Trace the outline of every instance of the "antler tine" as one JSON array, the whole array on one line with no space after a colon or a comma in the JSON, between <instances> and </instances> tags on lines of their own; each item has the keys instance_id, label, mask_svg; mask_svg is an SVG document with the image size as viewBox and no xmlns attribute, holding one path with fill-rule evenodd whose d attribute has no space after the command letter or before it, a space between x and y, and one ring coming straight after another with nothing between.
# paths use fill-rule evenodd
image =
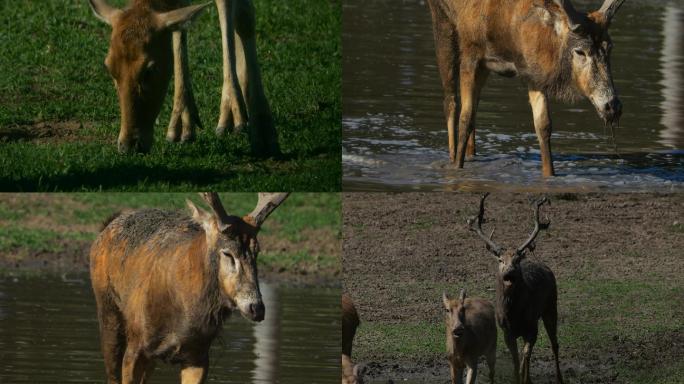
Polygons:
<instances>
[{"instance_id":1,"label":"antler tine","mask_svg":"<svg viewBox=\"0 0 684 384\"><path fill-rule=\"evenodd\" d=\"M570 29L574 31L579 28L582 24L578 13L575 9L570 0L553 0L565 13L569 20L569 25Z\"/></svg>"},{"instance_id":2,"label":"antler tine","mask_svg":"<svg viewBox=\"0 0 684 384\"><path fill-rule=\"evenodd\" d=\"M603 4L599 10L599 12L604 14L606 18L610 22L611 18L612 19L624 2L626 0L606 0Z\"/></svg>"},{"instance_id":3,"label":"antler tine","mask_svg":"<svg viewBox=\"0 0 684 384\"><path fill-rule=\"evenodd\" d=\"M248 216L252 218L256 227L260 228L263 223L270 214L289 196L289 193L258 193L258 201L255 208Z\"/></svg>"},{"instance_id":4,"label":"antler tine","mask_svg":"<svg viewBox=\"0 0 684 384\"><path fill-rule=\"evenodd\" d=\"M481 227L484 214L484 203L489 193L484 193L481 197L478 216L469 218L467 221L469 229L479 235L485 242L488 250L498 257L500 256L503 250L502 248L492 241L491 236L487 237L483 232ZM473 226L475 222L477 222L477 226Z\"/></svg>"},{"instance_id":5,"label":"antler tine","mask_svg":"<svg viewBox=\"0 0 684 384\"><path fill-rule=\"evenodd\" d=\"M548 198L545 196L535 202L534 216L535 222L535 226L533 231L525 242L519 247L517 249L516 253L520 254L524 252L526 249L531 247L534 241L538 234L541 230L545 230L550 226L550 221L542 223L539 216L540 208L543 204L545 204L549 202Z\"/></svg>"},{"instance_id":6,"label":"antler tine","mask_svg":"<svg viewBox=\"0 0 684 384\"><path fill-rule=\"evenodd\" d=\"M211 207L220 223L224 225L228 225L228 215L219 198L218 193L214 192L204 192L199 194L205 202Z\"/></svg>"}]
</instances>

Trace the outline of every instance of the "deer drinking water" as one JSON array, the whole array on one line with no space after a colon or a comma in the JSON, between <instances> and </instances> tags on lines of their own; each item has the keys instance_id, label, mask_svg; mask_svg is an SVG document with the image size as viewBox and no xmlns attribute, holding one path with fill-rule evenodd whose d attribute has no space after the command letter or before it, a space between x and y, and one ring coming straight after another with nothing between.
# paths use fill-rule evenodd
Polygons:
<instances>
[{"instance_id":1,"label":"deer drinking water","mask_svg":"<svg viewBox=\"0 0 684 384\"><path fill-rule=\"evenodd\" d=\"M227 215L216 193L202 195L213 211L204 211L188 201L192 217L179 212L148 209L123 212L109 222L94 242L90 254L90 273L96 301L102 348L108 383L140 384L147 381L154 368L155 358L181 365L181 383L186 384L203 383L207 376L209 347L220 330L225 317L235 310L251 321L262 321L266 315L259 288L256 260L259 250L257 235L265 219L284 201L288 194L260 194L256 208L243 218Z\"/></svg>"},{"instance_id":2,"label":"deer drinking water","mask_svg":"<svg viewBox=\"0 0 684 384\"><path fill-rule=\"evenodd\" d=\"M618 125L622 107L613 84L610 63L612 41L608 33L612 18L625 0L606 0L599 10L591 13L580 13L575 10L570 0L428 0L432 16L437 60L444 90L444 111L447 122L450 160L459 168L463 168L465 158L475 156L475 118L481 90L490 72L509 77L519 76L527 85L529 99L532 109L536 134L540 145L543 176L554 176L550 144L552 126L548 105L548 97L572 101L583 95L589 99L606 125Z\"/></svg>"},{"instance_id":3,"label":"deer drinking water","mask_svg":"<svg viewBox=\"0 0 684 384\"><path fill-rule=\"evenodd\" d=\"M536 238L540 231L549 227L549 222L541 223L539 217L540 207L549 200L542 198L536 202L534 212L535 226L533 231L524 243L516 249L505 249L492 241L493 232L488 236L483 233L482 226L485 200L488 194L481 197L478 216L468 220L469 229L475 232L486 244L488 250L493 253L498 263L498 269L496 279L496 319L504 334L504 339L512 356L516 383L530 384L530 363L532 352L538 333L538 319L542 319L549 338L554 356L557 381L562 383L558 354L559 350L557 338L557 289L555 277L552 271L544 264L527 260L526 256L527 250L534 250ZM520 366L517 343L519 336L524 340L522 368Z\"/></svg>"},{"instance_id":4,"label":"deer drinking water","mask_svg":"<svg viewBox=\"0 0 684 384\"><path fill-rule=\"evenodd\" d=\"M496 356L497 333L494 308L490 301L478 298L467 298L464 289L457 300L449 298L444 292L442 298L446 313L446 334L447 356L449 362L452 384L463 384L464 367L467 372L466 384L475 384L477 375L477 364L480 356L486 356L489 372L490 383L494 383Z\"/></svg>"},{"instance_id":5,"label":"deer drinking water","mask_svg":"<svg viewBox=\"0 0 684 384\"><path fill-rule=\"evenodd\" d=\"M173 109L166 136L167 140L186 142L194 139L196 126L201 125L192 90L188 60L186 27L210 4L187 6L190 0L132 0L127 8L122 10L111 6L104 0L89 0L91 7L98 18L112 27L109 51L104 63L112 77L118 95L121 117L118 147L120 152L149 152L153 141L153 127L161 109L172 72L174 77L174 96ZM220 136L227 130L239 131L247 125L252 152L256 155L268 157L280 153L270 108L264 93L256 51L254 10L251 0L215 0L218 9L222 39L223 61L223 86L219 120L216 131Z\"/></svg>"}]
</instances>

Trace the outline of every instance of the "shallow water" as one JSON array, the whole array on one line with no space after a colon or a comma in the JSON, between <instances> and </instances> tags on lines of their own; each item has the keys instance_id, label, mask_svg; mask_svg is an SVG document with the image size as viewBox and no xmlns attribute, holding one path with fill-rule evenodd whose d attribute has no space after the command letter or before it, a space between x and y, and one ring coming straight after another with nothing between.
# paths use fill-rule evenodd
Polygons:
<instances>
[{"instance_id":1,"label":"shallow water","mask_svg":"<svg viewBox=\"0 0 684 384\"><path fill-rule=\"evenodd\" d=\"M623 116L616 137L617 155L612 141L591 104L585 100L574 105L551 102L553 125L552 147L557 176L551 180L542 180L540 157L526 90L520 81L491 75L483 91L477 117L477 157L460 171L452 167L448 159L447 134L442 108L442 90L435 58L430 15L427 3L419 0L377 0L370 2L359 0L345 0L343 23L343 161L345 190L372 189L514 189L590 190L605 189L635 190L659 188L667 190L684 188L684 2L631 0L621 8L611 29L615 47L612 55L613 77L623 105ZM600 1L574 1L578 10L599 7Z\"/></svg>"},{"instance_id":2,"label":"shallow water","mask_svg":"<svg viewBox=\"0 0 684 384\"><path fill-rule=\"evenodd\" d=\"M210 359L209 383L339 383L340 361L339 289L316 287L304 288L262 284L262 292L267 311L264 322L254 325L236 314L227 321L219 338L214 341ZM64 278L0 278L0 383L83 383L104 382L104 367L100 352L94 301L87 278L78 276ZM170 383L179 382L177 367L158 363L150 383Z\"/></svg>"}]
</instances>

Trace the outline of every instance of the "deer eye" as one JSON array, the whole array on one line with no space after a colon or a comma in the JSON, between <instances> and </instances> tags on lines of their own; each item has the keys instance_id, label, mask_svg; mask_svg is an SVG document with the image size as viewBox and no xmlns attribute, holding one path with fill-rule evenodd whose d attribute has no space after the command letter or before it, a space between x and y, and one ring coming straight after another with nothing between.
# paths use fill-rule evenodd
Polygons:
<instances>
[{"instance_id":1,"label":"deer eye","mask_svg":"<svg viewBox=\"0 0 684 384\"><path fill-rule=\"evenodd\" d=\"M221 253L222 258L226 260L226 263L228 266L232 271L236 271L237 269L237 261L235 257L229 252L225 250L222 250Z\"/></svg>"},{"instance_id":2,"label":"deer eye","mask_svg":"<svg viewBox=\"0 0 684 384\"><path fill-rule=\"evenodd\" d=\"M587 56L585 51L582 49L575 49L574 52L577 55L581 57L585 57Z\"/></svg>"}]
</instances>

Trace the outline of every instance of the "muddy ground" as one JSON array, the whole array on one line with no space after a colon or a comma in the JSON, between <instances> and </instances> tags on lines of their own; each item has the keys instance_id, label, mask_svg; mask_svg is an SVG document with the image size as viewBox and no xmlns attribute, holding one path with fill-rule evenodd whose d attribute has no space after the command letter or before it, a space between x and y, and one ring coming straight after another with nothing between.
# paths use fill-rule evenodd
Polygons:
<instances>
[{"instance_id":1,"label":"muddy ground","mask_svg":"<svg viewBox=\"0 0 684 384\"><path fill-rule=\"evenodd\" d=\"M550 194L551 205L542 208L551 220L551 228L538 236L536 253L528 257L545 262L554 272L559 283L559 332L561 343L561 365L566 382L601 383L642 382L642 372L660 372L661 376L652 382L680 382L684 355L684 305L682 263L684 252L684 195L636 194ZM466 229L466 218L476 213L479 195L451 193L347 194L343 198L343 286L355 301L362 321L355 343L354 358L366 364L368 377L375 383L390 379L399 382L448 383L448 367L443 350L443 313L440 296L444 289L455 295L464 285L472 295L494 299L495 263L477 236ZM485 229L496 229L494 240L500 244L517 248L532 230L530 195L502 193L491 195L487 201ZM532 358L532 377L535 382L555 382L551 351L547 342L539 341ZM499 331L497 374L498 382L512 382L510 355L503 345ZM486 368L481 367L478 383L487 382ZM659 287L650 296L648 287ZM540 339L547 336L540 328Z\"/></svg>"}]
</instances>

